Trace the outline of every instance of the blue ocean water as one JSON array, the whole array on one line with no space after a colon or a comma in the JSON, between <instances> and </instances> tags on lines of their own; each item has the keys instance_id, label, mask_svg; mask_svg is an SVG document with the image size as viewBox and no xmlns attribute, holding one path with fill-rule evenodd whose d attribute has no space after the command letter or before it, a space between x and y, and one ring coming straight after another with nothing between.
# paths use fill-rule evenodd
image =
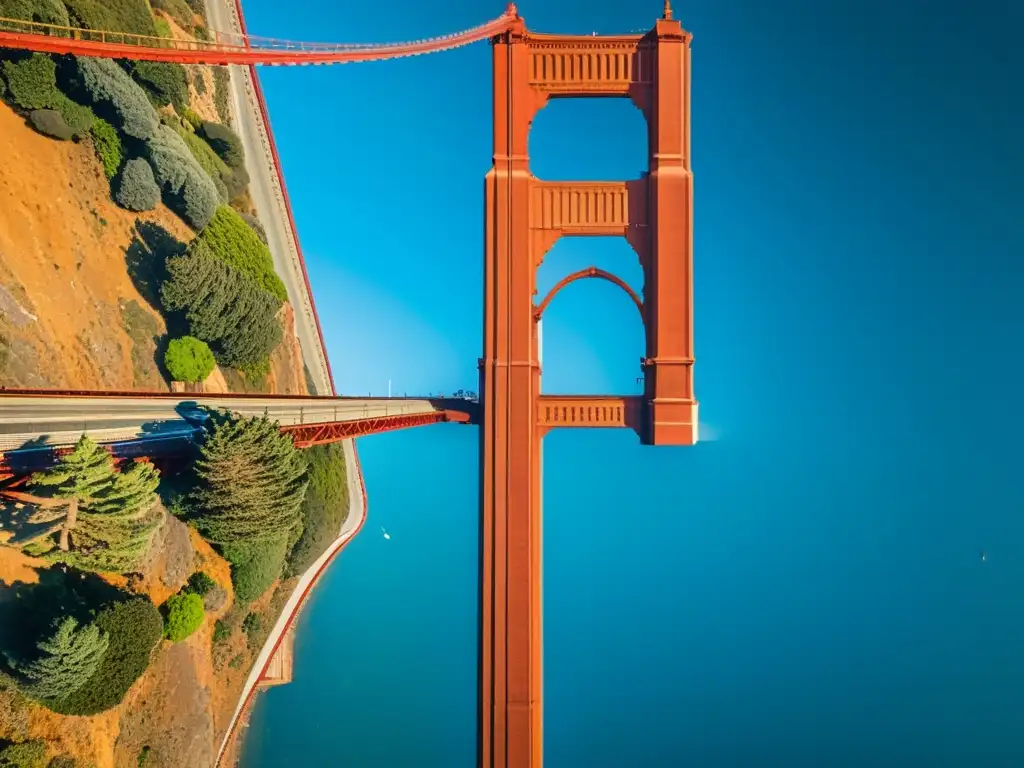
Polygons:
<instances>
[{"instance_id":1,"label":"blue ocean water","mask_svg":"<svg viewBox=\"0 0 1024 768\"><path fill-rule=\"evenodd\" d=\"M1019 94L1024 6L1005 2L695 0L674 6L694 36L693 143L696 184L696 379L707 441L692 449L643 449L628 432L553 433L545 441L545 752L547 767L1016 768L1024 763L1024 610L1024 487L1020 482L1022 290L1024 114ZM261 75L340 392L423 392L475 387L480 347L482 180L490 161L490 53L484 45L436 56L362 66L266 70ZM294 683L263 695L253 718L243 768L283 768L294 765L471 768L475 735L477 440L473 427L438 426L359 440L371 503L368 527L330 570L299 626ZM633 392L643 337L634 306L614 285L586 280L559 294L544 317L544 387L547 392ZM543 178L635 178L644 165L646 132L636 110L620 102L552 103L537 117L529 144L534 171ZM436 5L397 0L386 7L330 3L245 0L250 30L295 39L401 40L466 28L501 11L465 0ZM519 9L536 30L611 33L649 27L662 2L523 1ZM636 259L622 241L559 241L540 270L540 291L590 263L616 273L640 290Z\"/></svg>"}]
</instances>

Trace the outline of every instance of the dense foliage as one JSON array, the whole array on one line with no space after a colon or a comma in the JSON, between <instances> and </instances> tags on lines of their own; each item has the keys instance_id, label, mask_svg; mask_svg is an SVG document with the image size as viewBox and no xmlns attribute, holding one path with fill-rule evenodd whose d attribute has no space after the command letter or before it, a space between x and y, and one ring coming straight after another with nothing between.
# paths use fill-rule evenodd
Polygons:
<instances>
[{"instance_id":1,"label":"dense foliage","mask_svg":"<svg viewBox=\"0 0 1024 768\"><path fill-rule=\"evenodd\" d=\"M0 0L0 17L15 19L20 19L65 27L69 26L69 16L67 8L61 0Z\"/></svg>"},{"instance_id":2,"label":"dense foliage","mask_svg":"<svg viewBox=\"0 0 1024 768\"><path fill-rule=\"evenodd\" d=\"M196 161L181 137L172 129L164 125L159 125L154 136L147 144L147 156L153 168L156 179L164 194L164 202L196 230L204 229L213 217L219 203L219 195L213 181Z\"/></svg>"},{"instance_id":3,"label":"dense foliage","mask_svg":"<svg viewBox=\"0 0 1024 768\"><path fill-rule=\"evenodd\" d=\"M307 486L305 460L289 435L281 433L277 424L266 417L242 418L223 411L212 414L207 423L207 432L193 469L198 480L192 496L199 530L211 541L224 545L288 535L299 524L301 503Z\"/></svg>"},{"instance_id":4,"label":"dense foliage","mask_svg":"<svg viewBox=\"0 0 1024 768\"><path fill-rule=\"evenodd\" d=\"M50 109L55 108L61 96L56 84L56 65L49 56L34 52L30 57L15 61L3 61L3 70L10 94L15 104L27 110Z\"/></svg>"},{"instance_id":5,"label":"dense foliage","mask_svg":"<svg viewBox=\"0 0 1024 768\"><path fill-rule=\"evenodd\" d=\"M93 677L108 646L108 638L94 623L79 628L75 618L68 616L59 622L53 635L40 641L38 647L41 655L21 670L24 681L22 687L28 695L45 704L62 700L77 691Z\"/></svg>"},{"instance_id":6,"label":"dense foliage","mask_svg":"<svg viewBox=\"0 0 1024 768\"><path fill-rule=\"evenodd\" d=\"M96 110L127 135L140 140L149 140L155 136L159 122L156 111L149 101L144 90L113 60L78 56L75 61L83 90Z\"/></svg>"},{"instance_id":7,"label":"dense foliage","mask_svg":"<svg viewBox=\"0 0 1024 768\"><path fill-rule=\"evenodd\" d=\"M147 0L64 0L73 21L80 25L89 29L119 31L142 35L152 36L156 34L152 15Z\"/></svg>"},{"instance_id":8,"label":"dense foliage","mask_svg":"<svg viewBox=\"0 0 1024 768\"><path fill-rule=\"evenodd\" d=\"M47 749L46 742L42 740L32 740L6 746L0 750L0 768L47 768Z\"/></svg>"},{"instance_id":9,"label":"dense foliage","mask_svg":"<svg viewBox=\"0 0 1024 768\"><path fill-rule=\"evenodd\" d=\"M166 603L166 618L164 636L172 642L179 642L190 636L202 623L205 614L203 600L201 596L191 593L182 593L171 596Z\"/></svg>"},{"instance_id":10,"label":"dense foliage","mask_svg":"<svg viewBox=\"0 0 1024 768\"><path fill-rule=\"evenodd\" d=\"M197 238L185 254L167 260L168 279L163 285L161 295L165 310L172 313L181 313L188 325L189 334L210 344L217 359L228 365L245 365L266 358L282 339L281 326L276 317L278 304L275 298L257 286L241 272L216 258L205 243Z\"/></svg>"},{"instance_id":11,"label":"dense foliage","mask_svg":"<svg viewBox=\"0 0 1024 768\"><path fill-rule=\"evenodd\" d=\"M56 711L66 714L87 715L96 714L117 705L137 679L141 676L148 666L152 649L163 635L164 623L159 611L149 599L140 597L126 602L117 603L100 611L95 620L97 627L109 637L108 647L95 673L83 687L53 707Z\"/></svg>"},{"instance_id":12,"label":"dense foliage","mask_svg":"<svg viewBox=\"0 0 1024 768\"><path fill-rule=\"evenodd\" d=\"M54 497L67 500L69 505L61 536L61 548L67 550L69 534L76 524L79 505L88 503L105 492L113 482L114 469L112 457L84 434L72 451L60 457L56 465L31 477L29 486L36 489L49 489Z\"/></svg>"},{"instance_id":13,"label":"dense foliage","mask_svg":"<svg viewBox=\"0 0 1024 768\"><path fill-rule=\"evenodd\" d=\"M202 597L206 596L209 592L217 586L217 582L204 571L195 571L189 578L186 587L187 590Z\"/></svg>"},{"instance_id":14,"label":"dense foliage","mask_svg":"<svg viewBox=\"0 0 1024 768\"><path fill-rule=\"evenodd\" d=\"M189 150L198 163L214 182L221 202L227 202L231 199L224 179L231 179L233 174L229 168L205 141L192 132L183 128L180 134Z\"/></svg>"},{"instance_id":15,"label":"dense foliage","mask_svg":"<svg viewBox=\"0 0 1024 768\"><path fill-rule=\"evenodd\" d=\"M30 112L29 119L32 125L38 132L44 135L61 140L69 140L74 138L75 132L67 123L58 111L49 109L40 109Z\"/></svg>"},{"instance_id":16,"label":"dense foliage","mask_svg":"<svg viewBox=\"0 0 1024 768\"><path fill-rule=\"evenodd\" d=\"M242 168L245 162L243 145L239 136L225 124L205 120L199 127L198 132L211 146L230 168Z\"/></svg>"},{"instance_id":17,"label":"dense foliage","mask_svg":"<svg viewBox=\"0 0 1024 768\"><path fill-rule=\"evenodd\" d=\"M298 575L308 569L338 535L349 511L347 474L343 446L339 443L305 448L304 455L308 463L308 485L301 507L303 529L301 536L288 557L290 574Z\"/></svg>"},{"instance_id":18,"label":"dense foliage","mask_svg":"<svg viewBox=\"0 0 1024 768\"><path fill-rule=\"evenodd\" d=\"M62 550L50 557L90 570L126 572L134 568L148 549L154 532L163 518L155 504L159 478L153 465L145 462L134 464L123 473L114 472L112 456L84 435L71 453L61 457L56 466L32 476L32 486L39 488L50 488L55 496L70 501L61 537Z\"/></svg>"},{"instance_id":19,"label":"dense foliage","mask_svg":"<svg viewBox=\"0 0 1024 768\"><path fill-rule=\"evenodd\" d=\"M196 382L205 380L214 369L216 362L212 352L206 343L192 336L187 336L171 340L168 345L164 360L165 366L173 381Z\"/></svg>"},{"instance_id":20,"label":"dense foliage","mask_svg":"<svg viewBox=\"0 0 1024 768\"><path fill-rule=\"evenodd\" d=\"M126 164L120 176L115 197L116 202L122 207L128 210L137 212L153 210L160 201L161 196L160 189L156 181L151 167L147 161L141 158L131 158Z\"/></svg>"},{"instance_id":21,"label":"dense foliage","mask_svg":"<svg viewBox=\"0 0 1024 768\"><path fill-rule=\"evenodd\" d=\"M264 245L268 245L268 241L265 229L259 219L250 214L244 213L240 213L241 218L251 227L259 239Z\"/></svg>"},{"instance_id":22,"label":"dense foliage","mask_svg":"<svg viewBox=\"0 0 1024 768\"><path fill-rule=\"evenodd\" d=\"M155 491L159 483L159 476L153 465L147 462L139 462L114 476L114 480L104 496L83 507L73 534L73 556L65 559L84 569L123 573L131 571L138 566L148 551L155 533L163 521L162 509L156 505L157 498Z\"/></svg>"},{"instance_id":23,"label":"dense foliage","mask_svg":"<svg viewBox=\"0 0 1024 768\"><path fill-rule=\"evenodd\" d=\"M259 598L283 572L289 542L288 534L249 541L240 541L223 547L223 554L231 564L231 576L237 600L247 603Z\"/></svg>"},{"instance_id":24,"label":"dense foliage","mask_svg":"<svg viewBox=\"0 0 1024 768\"><path fill-rule=\"evenodd\" d=\"M270 251L236 211L226 206L220 206L207 226L200 234L198 239L209 247L213 255L248 275L261 287L269 292L282 302L287 301L287 293L283 283L274 270L273 260Z\"/></svg>"},{"instance_id":25,"label":"dense foliage","mask_svg":"<svg viewBox=\"0 0 1024 768\"><path fill-rule=\"evenodd\" d=\"M97 117L91 129L91 134L95 151L103 166L105 176L109 179L113 179L117 174L123 160L124 150L120 137L115 128L107 121Z\"/></svg>"},{"instance_id":26,"label":"dense foliage","mask_svg":"<svg viewBox=\"0 0 1024 768\"><path fill-rule=\"evenodd\" d=\"M186 107L181 110L181 117L192 127L193 131L197 129L202 122L202 118L194 111L190 107ZM205 81L202 76L202 72L198 71L194 78L194 84L198 93L201 95L205 92Z\"/></svg>"},{"instance_id":27,"label":"dense foliage","mask_svg":"<svg viewBox=\"0 0 1024 768\"><path fill-rule=\"evenodd\" d=\"M139 61L133 64L133 74L135 78L150 96L157 107L172 104L179 111L189 104L188 80L186 71L181 64Z\"/></svg>"}]
</instances>

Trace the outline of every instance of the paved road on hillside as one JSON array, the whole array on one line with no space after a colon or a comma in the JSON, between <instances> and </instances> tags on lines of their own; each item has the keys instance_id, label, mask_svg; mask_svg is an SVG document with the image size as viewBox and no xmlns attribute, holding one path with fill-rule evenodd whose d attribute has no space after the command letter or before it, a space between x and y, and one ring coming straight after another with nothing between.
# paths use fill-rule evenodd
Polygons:
<instances>
[{"instance_id":1,"label":"paved road on hillside","mask_svg":"<svg viewBox=\"0 0 1024 768\"><path fill-rule=\"evenodd\" d=\"M73 445L84 431L100 442L131 439L143 434L168 434L193 431L205 415L195 399L186 394L178 398L153 399L129 397L115 398L91 397L44 398L7 396L0 399L0 451L17 449L30 440L39 440L42 444L54 446ZM258 416L265 412L282 425L307 424L434 412L439 409L428 400L412 399L297 398L284 401L268 398L236 398L225 396L202 396L201 405L213 408L226 408L241 415Z\"/></svg>"},{"instance_id":2,"label":"paved road on hillside","mask_svg":"<svg viewBox=\"0 0 1024 768\"><path fill-rule=\"evenodd\" d=\"M253 86L249 66L231 66L230 106L234 119L234 127L242 141L251 178L250 191L259 218L265 228L276 271L285 284L289 301L295 311L295 330L301 347L303 359L311 374L317 395L331 395L331 388L326 362L313 314L312 301L305 283L281 188L270 150L269 129L264 123ZM241 33L234 0L206 0L209 28L217 31ZM291 74L301 78L302 72L298 70Z\"/></svg>"}]
</instances>

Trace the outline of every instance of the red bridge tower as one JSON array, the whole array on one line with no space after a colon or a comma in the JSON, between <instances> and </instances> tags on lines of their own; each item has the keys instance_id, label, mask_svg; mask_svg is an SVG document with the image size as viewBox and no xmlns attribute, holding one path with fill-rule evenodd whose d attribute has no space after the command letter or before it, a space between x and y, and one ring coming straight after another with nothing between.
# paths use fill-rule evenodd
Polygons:
<instances>
[{"instance_id":1,"label":"red bridge tower","mask_svg":"<svg viewBox=\"0 0 1024 768\"><path fill-rule=\"evenodd\" d=\"M514 18L508 30L493 38L494 138L493 164L485 183L484 357L480 360L483 413L481 433L482 550L480 748L482 768L539 768L542 764L542 438L553 427L631 427L647 445L693 445L697 440L697 406L693 386L692 176L690 166L690 36L673 17L667 0L664 15L646 35L566 36L531 33L510 5ZM626 289L639 307L646 331L645 394L641 397L541 396L537 321L555 293L571 281L591 277L608 279ZM623 97L631 99L648 120L650 166L640 180L621 182L555 182L538 180L530 172L527 144L532 118L550 99L562 97ZM617 277L593 268L568 277L538 304L534 304L536 270L559 237L624 235L640 259L646 284L642 301Z\"/></svg>"}]
</instances>

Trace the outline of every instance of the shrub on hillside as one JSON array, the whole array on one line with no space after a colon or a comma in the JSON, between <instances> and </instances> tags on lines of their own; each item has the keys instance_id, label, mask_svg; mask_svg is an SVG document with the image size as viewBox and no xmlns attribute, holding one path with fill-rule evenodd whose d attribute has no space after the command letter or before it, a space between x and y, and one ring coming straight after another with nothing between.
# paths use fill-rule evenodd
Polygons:
<instances>
[{"instance_id":1,"label":"shrub on hillside","mask_svg":"<svg viewBox=\"0 0 1024 768\"><path fill-rule=\"evenodd\" d=\"M144 90L113 60L77 56L76 61L78 75L85 93L95 107L125 134L139 140L149 140L155 136L159 123L157 113L149 101Z\"/></svg>"},{"instance_id":2,"label":"shrub on hillside","mask_svg":"<svg viewBox=\"0 0 1024 768\"><path fill-rule=\"evenodd\" d=\"M173 381L190 382L197 382L205 380L214 369L216 362L214 356L208 345L204 342L192 336L187 336L171 340L165 353L164 364Z\"/></svg>"},{"instance_id":3,"label":"shrub on hillside","mask_svg":"<svg viewBox=\"0 0 1024 768\"><path fill-rule=\"evenodd\" d=\"M61 114L55 110L49 109L40 109L30 112L29 119L32 125L37 131L45 135L62 140L70 140L75 136L75 132L67 124Z\"/></svg>"},{"instance_id":4,"label":"shrub on hillside","mask_svg":"<svg viewBox=\"0 0 1024 768\"><path fill-rule=\"evenodd\" d=\"M155 36L155 28L152 15L147 0L64 0L72 19L88 29L125 32L141 35Z\"/></svg>"},{"instance_id":5,"label":"shrub on hillside","mask_svg":"<svg viewBox=\"0 0 1024 768\"><path fill-rule=\"evenodd\" d=\"M27 110L54 109L61 95L56 85L56 64L49 56L34 52L31 56L17 61L3 61L3 69L12 99L17 105Z\"/></svg>"},{"instance_id":6,"label":"shrub on hillside","mask_svg":"<svg viewBox=\"0 0 1024 768\"><path fill-rule=\"evenodd\" d=\"M213 181L217 189L219 198L223 202L228 202L230 198L228 190L224 182L224 178L231 178L232 172L227 166L205 141L187 129L183 129L180 134L194 158Z\"/></svg>"},{"instance_id":7,"label":"shrub on hillside","mask_svg":"<svg viewBox=\"0 0 1024 768\"><path fill-rule=\"evenodd\" d=\"M225 558L231 563L231 576L237 601L249 603L257 599L281 576L284 566L288 543L286 534L274 537L225 545L223 549Z\"/></svg>"},{"instance_id":8,"label":"shrub on hillside","mask_svg":"<svg viewBox=\"0 0 1024 768\"><path fill-rule=\"evenodd\" d=\"M166 264L168 276L161 289L161 300L166 312L182 314L189 328L189 334L209 343L217 359L224 364L235 366L252 363L268 356L282 339L281 325L276 316L279 305L276 299L258 286L243 273L214 256L207 245L197 239L191 244L187 253L168 259Z\"/></svg>"},{"instance_id":9,"label":"shrub on hillside","mask_svg":"<svg viewBox=\"0 0 1024 768\"><path fill-rule=\"evenodd\" d=\"M181 136L168 126L159 125L153 138L147 144L147 156L152 166L158 183L163 191L165 203L195 229L203 229L212 219L219 203L219 196L213 181L205 172L192 155Z\"/></svg>"},{"instance_id":10,"label":"shrub on hillside","mask_svg":"<svg viewBox=\"0 0 1024 768\"><path fill-rule=\"evenodd\" d=\"M179 642L190 636L202 623L205 613L202 597L193 593L183 593L171 596L165 603L166 618L164 636L172 642Z\"/></svg>"},{"instance_id":11,"label":"shrub on hillside","mask_svg":"<svg viewBox=\"0 0 1024 768\"><path fill-rule=\"evenodd\" d=\"M197 594L201 597L205 597L213 588L217 586L217 582L204 571L195 571L189 578L186 587L187 591Z\"/></svg>"},{"instance_id":12,"label":"shrub on hillside","mask_svg":"<svg viewBox=\"0 0 1024 768\"><path fill-rule=\"evenodd\" d=\"M194 132L202 124L202 118L193 110L187 106L182 109L181 117L190 125ZM202 86L205 82L202 77L202 72L197 72L195 79L195 86L197 91L201 96L203 93Z\"/></svg>"},{"instance_id":13,"label":"shrub on hillside","mask_svg":"<svg viewBox=\"0 0 1024 768\"><path fill-rule=\"evenodd\" d=\"M157 34L160 38L169 39L173 37L169 23L163 17L154 18L154 24ZM169 47L170 43L161 43L161 47Z\"/></svg>"},{"instance_id":14,"label":"shrub on hillside","mask_svg":"<svg viewBox=\"0 0 1024 768\"><path fill-rule=\"evenodd\" d=\"M71 130L75 137L80 137L86 135L95 123L96 117L91 108L74 102L63 94L59 94L55 108L61 115L65 123Z\"/></svg>"},{"instance_id":15,"label":"shrub on hillside","mask_svg":"<svg viewBox=\"0 0 1024 768\"><path fill-rule=\"evenodd\" d=\"M204 4L204 0L186 0L187 4L194 13L199 15L204 16L206 12Z\"/></svg>"},{"instance_id":16,"label":"shrub on hillside","mask_svg":"<svg viewBox=\"0 0 1024 768\"><path fill-rule=\"evenodd\" d=\"M251 277L256 283L276 297L281 302L287 301L287 293L283 283L274 270L273 259L267 247L236 211L226 206L220 206L207 226L199 235L198 239L206 244L214 255Z\"/></svg>"},{"instance_id":17,"label":"shrub on hillside","mask_svg":"<svg viewBox=\"0 0 1024 768\"><path fill-rule=\"evenodd\" d=\"M250 182L250 178L248 172L244 166L235 169L226 177L224 178L224 182L227 188L230 201L235 201L246 193Z\"/></svg>"},{"instance_id":18,"label":"shrub on hillside","mask_svg":"<svg viewBox=\"0 0 1024 768\"><path fill-rule=\"evenodd\" d=\"M347 472L342 444L331 444L305 449L304 454L309 466L308 475L309 484L301 505L302 535L288 556L289 572L294 575L300 574L309 568L312 564L338 536L349 511Z\"/></svg>"},{"instance_id":19,"label":"shrub on hillside","mask_svg":"<svg viewBox=\"0 0 1024 768\"><path fill-rule=\"evenodd\" d=\"M113 179L120 168L123 157L123 146L119 135L114 127L108 122L100 118L96 118L91 129L91 132L94 148L103 166L105 176L109 179Z\"/></svg>"},{"instance_id":20,"label":"shrub on hillside","mask_svg":"<svg viewBox=\"0 0 1024 768\"><path fill-rule=\"evenodd\" d=\"M239 213L240 216L255 233L262 243L267 245L268 243L266 232L260 220L251 214L243 213Z\"/></svg>"},{"instance_id":21,"label":"shrub on hillside","mask_svg":"<svg viewBox=\"0 0 1024 768\"><path fill-rule=\"evenodd\" d=\"M238 135L226 125L205 120L199 127L198 132L211 146L230 168L243 168L245 160L243 145Z\"/></svg>"},{"instance_id":22,"label":"shrub on hillside","mask_svg":"<svg viewBox=\"0 0 1024 768\"><path fill-rule=\"evenodd\" d=\"M25 20L65 27L69 26L69 18L68 11L63 2L59 0L0 0L0 17Z\"/></svg>"},{"instance_id":23,"label":"shrub on hillside","mask_svg":"<svg viewBox=\"0 0 1024 768\"><path fill-rule=\"evenodd\" d=\"M95 620L96 626L109 636L108 647L96 671L85 685L52 708L62 714L77 715L90 715L105 711L119 704L129 689L148 667L152 649L163 635L164 623L159 610L148 598L141 597L129 601L115 604L100 611Z\"/></svg>"},{"instance_id":24,"label":"shrub on hillside","mask_svg":"<svg viewBox=\"0 0 1024 768\"><path fill-rule=\"evenodd\" d=\"M8 745L0 750L0 768L47 768L47 743L42 740L33 740Z\"/></svg>"},{"instance_id":25,"label":"shrub on hillside","mask_svg":"<svg viewBox=\"0 0 1024 768\"><path fill-rule=\"evenodd\" d=\"M120 176L115 197L118 204L128 210L138 212L153 210L159 202L161 197L160 189L156 181L152 170L148 162L141 158L133 158L128 160Z\"/></svg>"},{"instance_id":26,"label":"shrub on hillside","mask_svg":"<svg viewBox=\"0 0 1024 768\"><path fill-rule=\"evenodd\" d=\"M179 110L184 108L189 103L189 95L187 73L181 64L138 61L133 64L133 74L135 79L151 97L154 103L159 107L170 104Z\"/></svg>"}]
</instances>

